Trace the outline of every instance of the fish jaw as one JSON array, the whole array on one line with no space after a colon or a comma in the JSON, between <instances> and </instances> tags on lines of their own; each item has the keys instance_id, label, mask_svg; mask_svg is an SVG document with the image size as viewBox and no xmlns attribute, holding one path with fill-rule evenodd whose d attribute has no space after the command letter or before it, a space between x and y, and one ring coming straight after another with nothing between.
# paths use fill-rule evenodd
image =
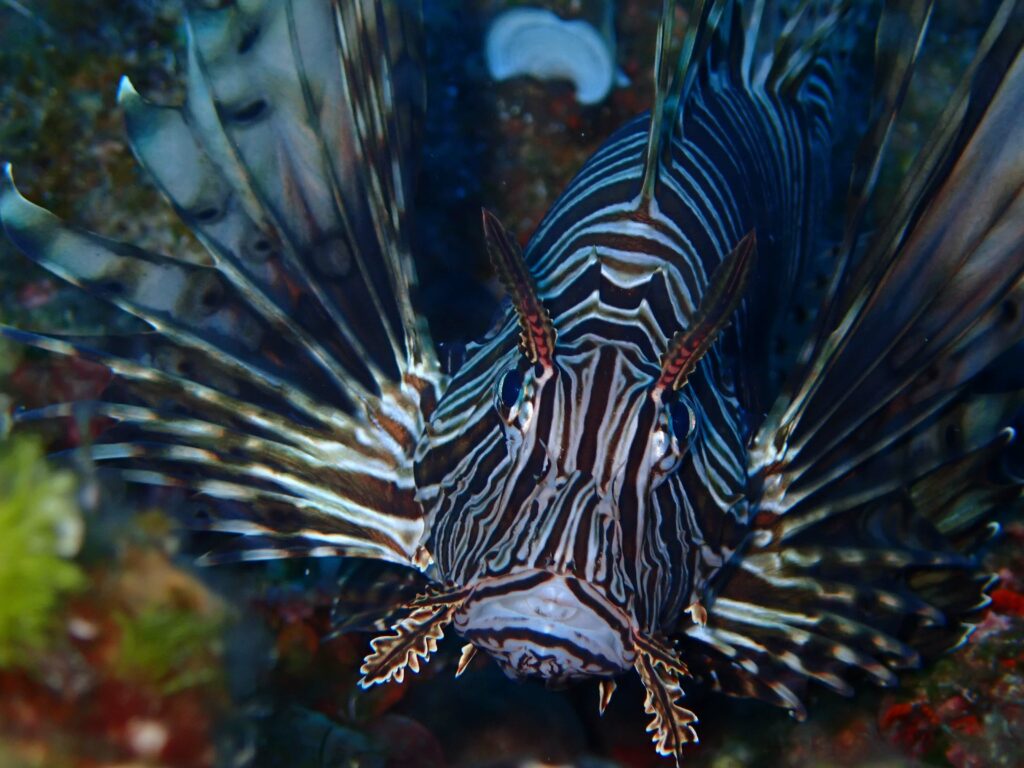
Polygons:
<instances>
[{"instance_id":1,"label":"fish jaw","mask_svg":"<svg viewBox=\"0 0 1024 768\"><path fill-rule=\"evenodd\" d=\"M534 677L556 686L577 679L618 675L634 666L636 655L634 647L635 621L624 609L617 605L598 587L574 576L541 569L527 569L513 574L486 578L477 584L454 616L453 627L475 646L488 652L508 676L513 678Z\"/></svg>"}]
</instances>

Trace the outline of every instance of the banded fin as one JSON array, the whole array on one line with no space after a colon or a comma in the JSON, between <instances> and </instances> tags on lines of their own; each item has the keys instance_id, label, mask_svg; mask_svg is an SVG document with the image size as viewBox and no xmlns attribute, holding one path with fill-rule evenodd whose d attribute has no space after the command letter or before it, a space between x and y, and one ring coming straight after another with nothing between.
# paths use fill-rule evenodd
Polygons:
<instances>
[{"instance_id":1,"label":"banded fin","mask_svg":"<svg viewBox=\"0 0 1024 768\"><path fill-rule=\"evenodd\" d=\"M411 477L403 476L401 455L396 457L393 444L369 442L371 434L353 425L321 425L320 429L297 423L211 388L113 356L105 356L67 341L0 328L7 337L65 355L83 354L110 367L122 380L139 383L131 391L162 401L170 395L187 408L185 414L117 403L67 403L14 414L15 424L46 418L69 418L78 407L115 423L103 441L88 448L97 462L122 468L121 475L130 481L184 488L221 501L248 503L247 509L229 505L214 529L267 539L304 541L310 550L331 546L345 553L409 563L416 559L422 528L421 512L414 500Z\"/></svg>"},{"instance_id":2,"label":"banded fin","mask_svg":"<svg viewBox=\"0 0 1024 768\"><path fill-rule=\"evenodd\" d=\"M333 601L331 612L332 627L331 636L337 636L351 632L384 632L399 618L403 607L427 588L427 579L416 571L396 567L387 563L362 559L343 561L341 572L332 591Z\"/></svg>"},{"instance_id":3,"label":"banded fin","mask_svg":"<svg viewBox=\"0 0 1024 768\"><path fill-rule=\"evenodd\" d=\"M948 145L929 158L931 179L922 189L919 177L908 181L896 219L881 232L845 299L846 312L815 352L796 391L781 398L756 438L752 471L768 471L773 478L770 496L793 492L813 461L818 463L865 426L894 425L897 429L872 430L864 445L842 451L847 472L938 412L976 375L1024 335L1016 308L1024 295L1024 264L1020 260L1022 193L1024 170L1018 148L1022 133L1011 115L1022 106L1020 39L1008 30L1001 46L986 57L989 65L976 75L979 92L992 100L961 114L972 122L945 132ZM899 409L901 419L881 409L891 404ZM828 420L827 436L820 428ZM987 79L1000 83L997 91Z\"/></svg>"},{"instance_id":4,"label":"banded fin","mask_svg":"<svg viewBox=\"0 0 1024 768\"><path fill-rule=\"evenodd\" d=\"M388 378L384 371L376 365L348 321L335 328L318 298L289 264L280 236L269 224L258 225L249 215L239 196L211 159L192 125L193 121L184 108L159 106L149 103L136 93L128 79L122 79L118 99L125 113L127 129L135 155L183 220L203 243L220 273L261 308L261 312L285 330L292 341L303 349L343 392L368 393ZM320 253L312 256L323 277L341 278L352 268L349 255L331 254L333 240L329 238L319 245Z\"/></svg>"},{"instance_id":5,"label":"banded fin","mask_svg":"<svg viewBox=\"0 0 1024 768\"><path fill-rule=\"evenodd\" d=\"M380 369L395 376L411 368L436 366L425 326L411 305L415 276L410 253L407 204L410 173L405 147L411 140L401 128L410 120L396 111L417 100L397 98L388 51L412 23L403 17L419 15L414 3L381 4L364 0L351 3L297 4L291 0L243 7L233 4L215 9L191 7L187 18L189 78L186 107L213 164L219 168L253 221L276 232L282 245L284 263L343 333L359 319L358 337Z\"/></svg>"},{"instance_id":6,"label":"banded fin","mask_svg":"<svg viewBox=\"0 0 1024 768\"><path fill-rule=\"evenodd\" d=\"M654 64L655 98L644 156L644 165L639 198L644 206L654 199L661 164L674 135L685 135L686 103L696 79L712 70L724 71L748 91L760 91L795 101L813 72L820 68L825 49L836 45L837 29L852 7L850 0L819 2L803 0L780 29L777 22L783 14L779 4L770 0L743 2L736 0L693 0L684 4L688 21L680 42L676 45L675 16L679 3L675 0L663 0Z\"/></svg>"},{"instance_id":7,"label":"banded fin","mask_svg":"<svg viewBox=\"0 0 1024 768\"><path fill-rule=\"evenodd\" d=\"M0 188L0 213L7 235L16 246L47 270L138 318L177 347L195 351L227 375L272 394L298 410L314 414L327 403L341 410L352 410L352 403L372 397L371 385L349 377L341 390L336 381L328 380L314 352L282 313L258 302L219 270L145 251L66 226L57 217L25 200L16 190L9 168Z\"/></svg>"},{"instance_id":8,"label":"banded fin","mask_svg":"<svg viewBox=\"0 0 1024 768\"><path fill-rule=\"evenodd\" d=\"M414 141L423 92L415 2L258 2L187 6L187 99L181 107L148 104L125 79L118 91L134 153L207 251L205 259L159 255L74 229L19 196L8 169L0 187L0 224L25 255L147 325L147 334L92 338L0 328L2 336L57 354L86 357L106 365L116 377L107 403L93 411L114 424L104 441L89 448L96 459L134 481L189 489L217 502L202 527L239 534L222 558L349 554L425 567L418 543L424 526L412 479L412 451L445 385L424 320L416 311L408 205L413 174L407 151ZM15 421L67 417L73 404L18 415Z\"/></svg>"},{"instance_id":9,"label":"banded fin","mask_svg":"<svg viewBox=\"0 0 1024 768\"><path fill-rule=\"evenodd\" d=\"M990 580L970 551L995 531L994 514L1021 505L1021 479L1007 460L1024 413L1024 388L1012 376L997 390L988 385L997 366L1018 365L1024 325L1019 309L1024 298L1024 130L1017 116L1024 110L1024 12L1019 2L1006 2L983 39L975 63L903 187L891 214L821 316L821 330L803 368L779 399L754 437L748 474L762 497L747 542L707 595L708 623L681 627L690 667L727 693L760 698L803 714L803 691L811 679L846 694L854 677L865 675L882 686L894 683L897 672L955 647L970 633L970 616L986 605ZM909 60L904 60L893 87L901 90ZM906 36L910 59L919 40ZM884 125L870 141L884 145Z\"/></svg>"}]
</instances>

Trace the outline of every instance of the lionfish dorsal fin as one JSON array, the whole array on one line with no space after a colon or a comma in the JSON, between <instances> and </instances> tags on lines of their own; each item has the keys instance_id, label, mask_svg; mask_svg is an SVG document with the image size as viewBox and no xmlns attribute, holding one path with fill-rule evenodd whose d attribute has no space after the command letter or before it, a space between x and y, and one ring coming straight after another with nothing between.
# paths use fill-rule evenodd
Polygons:
<instances>
[{"instance_id":1,"label":"lionfish dorsal fin","mask_svg":"<svg viewBox=\"0 0 1024 768\"><path fill-rule=\"evenodd\" d=\"M644 170L641 187L641 199L646 203L652 199L661 163L678 121L680 106L685 100L696 73L696 66L704 56L723 15L727 3L716 0L693 0L686 4L689 20L680 46L673 45L675 16L677 0L663 0L661 17L658 32L654 66L656 90L644 159Z\"/></svg>"},{"instance_id":2,"label":"lionfish dorsal fin","mask_svg":"<svg viewBox=\"0 0 1024 768\"><path fill-rule=\"evenodd\" d=\"M443 636L445 627L451 623L454 615L465 599L465 591L448 595L422 596L405 605L410 611L406 617L396 622L389 633L371 641L371 653L367 655L360 669L362 676L358 685L365 689L377 684L391 681L402 682L407 668L415 673L419 671L421 658L425 663L437 649L437 643Z\"/></svg>"},{"instance_id":3,"label":"lionfish dorsal fin","mask_svg":"<svg viewBox=\"0 0 1024 768\"><path fill-rule=\"evenodd\" d=\"M637 637L635 641L637 654L634 666L646 690L644 705L645 712L653 717L647 728L659 755L674 756L678 765L684 746L689 743L695 743L699 740L693 726L698 720L696 714L677 703L684 695L681 679L690 675L686 666L669 647L653 639Z\"/></svg>"},{"instance_id":4,"label":"lionfish dorsal fin","mask_svg":"<svg viewBox=\"0 0 1024 768\"><path fill-rule=\"evenodd\" d=\"M520 345L521 350L530 363L538 364L549 370L553 368L556 331L548 311L541 301L534 281L520 248L509 235L495 215L482 208L483 227L490 257L498 277L508 293L518 318L521 332Z\"/></svg>"},{"instance_id":5,"label":"lionfish dorsal fin","mask_svg":"<svg viewBox=\"0 0 1024 768\"><path fill-rule=\"evenodd\" d=\"M714 271L705 292L688 328L676 334L662 357L661 372L653 391L659 399L662 392L678 390L684 385L688 377L723 329L727 326L744 295L754 266L756 251L756 234L752 229Z\"/></svg>"}]
</instances>

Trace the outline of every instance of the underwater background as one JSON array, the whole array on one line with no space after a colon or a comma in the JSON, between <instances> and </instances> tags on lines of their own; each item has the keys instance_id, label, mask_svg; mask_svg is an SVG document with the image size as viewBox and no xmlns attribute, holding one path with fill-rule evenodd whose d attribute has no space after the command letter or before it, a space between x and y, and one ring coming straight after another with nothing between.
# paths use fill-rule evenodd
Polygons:
<instances>
[{"instance_id":1,"label":"underwater background","mask_svg":"<svg viewBox=\"0 0 1024 768\"><path fill-rule=\"evenodd\" d=\"M354 686L369 636L358 632L329 638L335 620L370 603L369 592L397 577L386 568L326 560L197 568L203 538L181 533L175 517L190 501L173 490L130 487L96 471L73 451L103 426L82 418L6 436L2 414L10 408L94 397L108 382L104 368L80 361L52 357L0 342L0 768L79 766L666 766L644 735L640 685L630 678L602 718L598 716L596 683L557 692L508 680L483 657L456 682L457 642L443 643L438 660L403 683L361 691ZM487 329L498 291L491 277L479 224L480 206L491 208L523 243L574 172L610 133L651 104L653 46L660 4L651 0L615 2L616 60L627 81L597 105L579 105L569 84L521 79L492 83L482 54L487 21L510 2L425 0L429 95L416 210L423 298L435 337L453 349ZM139 91L160 102L182 98L180 4L171 0L0 0L0 158L13 162L25 195L81 226L158 251L178 253L200 248L141 173L126 144L115 96L119 76L129 74ZM702 743L687 756L691 766L1024 766L1024 523L1012 518L986 556L988 569L1000 575L991 606L965 648L885 692L864 685L852 701L819 689L810 696L808 722L800 724L764 705L695 694L687 701L702 711ZM939 2L913 102L896 135L892 175L900 176L900 147L915 147L963 68L994 3ZM96 301L44 274L0 238L0 322L20 326L115 332ZM599 3L568 0L543 4L564 16L592 18Z\"/></svg>"}]
</instances>

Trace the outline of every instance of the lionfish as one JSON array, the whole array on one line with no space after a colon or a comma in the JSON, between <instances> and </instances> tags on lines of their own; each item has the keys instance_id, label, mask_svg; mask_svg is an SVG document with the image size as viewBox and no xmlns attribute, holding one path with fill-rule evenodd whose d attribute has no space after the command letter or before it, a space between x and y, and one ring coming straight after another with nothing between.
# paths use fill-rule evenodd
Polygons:
<instances>
[{"instance_id":1,"label":"lionfish","mask_svg":"<svg viewBox=\"0 0 1024 768\"><path fill-rule=\"evenodd\" d=\"M2 329L5 337L58 354L83 356L109 367L115 383L92 411L112 425L90 453L131 481L189 489L212 502L196 525L234 535L221 559L337 556L385 561L421 573L429 588L382 599L387 622L361 667L364 688L419 671L449 627L466 641L458 670L483 648L507 674L560 684L596 677L602 713L622 673L639 674L656 750L678 761L698 735L682 694L691 683L804 713L809 681L846 693L862 677L880 684L962 642L991 582L972 553L996 531L995 515L1018 503L1022 479L1013 439L1023 400L1017 364L1024 331L1024 12L1016 0L999 3L971 63L883 213L876 210L878 178L933 12L930 0L808 1L789 6L773 0L691 2L685 30L674 29L676 2L665 0L657 40L654 108L621 128L585 163L523 249L486 210L482 220L490 259L510 301L494 327L453 370L443 367L417 304L411 217L415 141L424 91L416 4L367 0L241 0L187 5L187 97L181 107L150 104L124 78L119 91L133 153L206 250L202 258L161 255L75 229L18 195L8 166L0 206L6 236L33 261L149 325L145 334L90 337ZM874 83L858 114L852 57L874 36ZM71 415L79 403L13 413L15 423ZM809 299L821 306L801 339L789 317ZM850 124L862 126L852 153L837 149ZM797 351L779 354L779 337Z\"/></svg>"}]
</instances>

